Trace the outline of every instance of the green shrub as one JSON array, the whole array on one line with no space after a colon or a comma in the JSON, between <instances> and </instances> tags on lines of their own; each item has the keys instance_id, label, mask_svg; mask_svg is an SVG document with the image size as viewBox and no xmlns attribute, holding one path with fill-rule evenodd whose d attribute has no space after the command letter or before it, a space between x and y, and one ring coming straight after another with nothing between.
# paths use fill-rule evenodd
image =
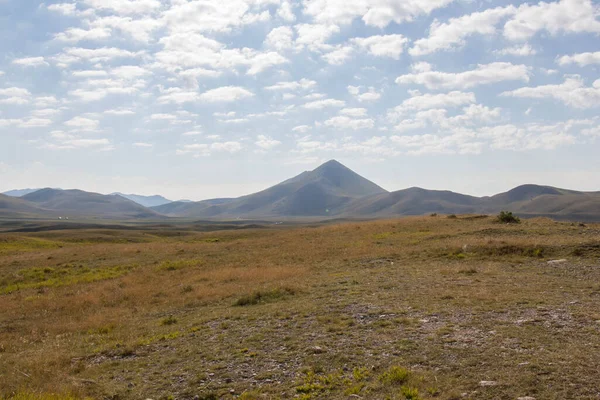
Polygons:
<instances>
[{"instance_id":1,"label":"green shrub","mask_svg":"<svg viewBox=\"0 0 600 400\"><path fill-rule=\"evenodd\" d=\"M385 372L378 379L383 383L387 385L393 385L402 384L406 382L410 376L410 372L406 369L398 366L393 366Z\"/></svg>"},{"instance_id":2,"label":"green shrub","mask_svg":"<svg viewBox=\"0 0 600 400\"><path fill-rule=\"evenodd\" d=\"M173 325L177 323L178 321L177 319L172 316L168 316L170 317L165 318L161 321L161 325Z\"/></svg>"},{"instance_id":3,"label":"green shrub","mask_svg":"<svg viewBox=\"0 0 600 400\"><path fill-rule=\"evenodd\" d=\"M417 388L413 388L406 386L402 386L401 391L402 395L404 396L406 400L418 400L420 399L418 390Z\"/></svg>"},{"instance_id":4,"label":"green shrub","mask_svg":"<svg viewBox=\"0 0 600 400\"><path fill-rule=\"evenodd\" d=\"M256 291L251 294L245 295L238 299L234 304L236 306L244 306L255 305L271 301L274 301L290 295L293 295L297 292L293 289L289 288L279 288L267 291Z\"/></svg>"},{"instance_id":5,"label":"green shrub","mask_svg":"<svg viewBox=\"0 0 600 400\"><path fill-rule=\"evenodd\" d=\"M516 216L511 212L505 211L501 211L499 215L497 217L498 222L505 223L516 223L516 224L520 223L520 218Z\"/></svg>"}]
</instances>

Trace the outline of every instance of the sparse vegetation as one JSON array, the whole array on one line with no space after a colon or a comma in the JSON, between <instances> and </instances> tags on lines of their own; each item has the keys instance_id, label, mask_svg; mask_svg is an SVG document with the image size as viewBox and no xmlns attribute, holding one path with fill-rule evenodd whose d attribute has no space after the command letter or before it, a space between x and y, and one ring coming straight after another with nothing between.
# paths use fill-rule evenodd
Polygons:
<instances>
[{"instance_id":1,"label":"sparse vegetation","mask_svg":"<svg viewBox=\"0 0 600 400\"><path fill-rule=\"evenodd\" d=\"M511 212L506 211L502 211L498 214L497 218L498 222L512 224L516 224L520 223L520 218L516 216Z\"/></svg>"},{"instance_id":2,"label":"sparse vegetation","mask_svg":"<svg viewBox=\"0 0 600 400\"><path fill-rule=\"evenodd\" d=\"M595 398L598 355L588 350L600 346L598 331L600 300L600 270L596 268L600 251L597 241L600 225L590 224L584 227L542 219L524 220L518 226L498 224L493 218L433 218L426 216L398 220L202 233L178 228L139 228L127 230L81 230L0 234L0 243L13 243L0 252L0 398L29 400L165 398L260 398L346 399L353 395L366 399L460 399L517 398L533 394L537 398ZM498 386L479 386L479 381L498 380ZM567 259L554 265L546 261ZM504 357L497 363L500 348Z\"/></svg>"}]
</instances>

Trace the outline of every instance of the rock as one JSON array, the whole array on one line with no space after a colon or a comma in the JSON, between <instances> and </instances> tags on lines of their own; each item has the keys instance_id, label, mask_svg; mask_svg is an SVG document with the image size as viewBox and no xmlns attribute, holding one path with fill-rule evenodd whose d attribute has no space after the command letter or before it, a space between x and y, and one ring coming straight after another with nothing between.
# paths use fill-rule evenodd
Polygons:
<instances>
[{"instance_id":1,"label":"rock","mask_svg":"<svg viewBox=\"0 0 600 400\"><path fill-rule=\"evenodd\" d=\"M497 382L495 381L480 381L479 384L480 386L485 387L492 386L496 386L497 384Z\"/></svg>"},{"instance_id":2,"label":"rock","mask_svg":"<svg viewBox=\"0 0 600 400\"><path fill-rule=\"evenodd\" d=\"M517 400L536 400L536 398L534 397L528 396L524 396L526 397L518 397Z\"/></svg>"},{"instance_id":3,"label":"rock","mask_svg":"<svg viewBox=\"0 0 600 400\"><path fill-rule=\"evenodd\" d=\"M559 259L557 260L552 260L547 262L548 265L553 265L560 264L564 263L568 261L567 259Z\"/></svg>"},{"instance_id":4,"label":"rock","mask_svg":"<svg viewBox=\"0 0 600 400\"><path fill-rule=\"evenodd\" d=\"M326 350L319 346L314 346L310 348L310 352L314 353L315 354L322 354L326 352Z\"/></svg>"}]
</instances>

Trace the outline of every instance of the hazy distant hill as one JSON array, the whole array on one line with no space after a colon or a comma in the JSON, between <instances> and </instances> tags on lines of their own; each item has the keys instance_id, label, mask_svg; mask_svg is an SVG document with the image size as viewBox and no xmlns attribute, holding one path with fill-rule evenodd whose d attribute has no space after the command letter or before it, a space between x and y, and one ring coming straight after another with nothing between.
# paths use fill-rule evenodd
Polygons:
<instances>
[{"instance_id":1,"label":"hazy distant hill","mask_svg":"<svg viewBox=\"0 0 600 400\"><path fill-rule=\"evenodd\" d=\"M460 213L469 213L482 212L484 208L482 199L476 197L464 195L448 191L428 190L416 187L361 199L354 202L341 211L341 213L350 216L361 216L368 217L372 216L381 217L389 217L401 215L419 215L431 213L443 213L447 214Z\"/></svg>"},{"instance_id":2,"label":"hazy distant hill","mask_svg":"<svg viewBox=\"0 0 600 400\"><path fill-rule=\"evenodd\" d=\"M171 203L172 201L162 196L158 195L148 196L132 194L125 194L118 192L116 192L111 195L118 195L130 200L145 207L153 207Z\"/></svg>"},{"instance_id":3,"label":"hazy distant hill","mask_svg":"<svg viewBox=\"0 0 600 400\"><path fill-rule=\"evenodd\" d=\"M0 217L16 217L20 218L29 217L36 217L44 215L42 214L50 215L47 210L43 210L26 201L21 198L8 196L0 193Z\"/></svg>"},{"instance_id":4,"label":"hazy distant hill","mask_svg":"<svg viewBox=\"0 0 600 400\"><path fill-rule=\"evenodd\" d=\"M20 198L34 204L39 208L52 211L55 214L61 214L65 216L88 217L97 217L118 219L145 218L160 217L157 213L132 201L117 195L104 195L96 193L85 192L80 190L69 190L41 189Z\"/></svg>"},{"instance_id":5,"label":"hazy distant hill","mask_svg":"<svg viewBox=\"0 0 600 400\"><path fill-rule=\"evenodd\" d=\"M447 191L429 190L415 187L390 193L336 161L332 160L311 171L307 171L260 192L236 198L220 198L196 202L181 201L171 202L162 196L116 195L105 195L77 190L41 189L18 197L0 196L0 217L19 217L55 218L59 216L85 218L133 219L172 217L192 218L205 220L216 219L224 220L311 217L322 219L329 217L342 218L389 218L407 215L478 213L495 214L502 210L512 211L522 216L545 216L577 220L600 221L600 192L581 192L538 185L527 184L490 197L475 197ZM10 191L16 194L21 191Z\"/></svg>"},{"instance_id":6,"label":"hazy distant hill","mask_svg":"<svg viewBox=\"0 0 600 400\"><path fill-rule=\"evenodd\" d=\"M191 203L178 203L152 208L157 212L172 215L199 218L235 218L239 217L250 218L259 218L283 216L323 216L334 215L345 205L356 199L388 192L372 182L362 177L333 159L312 171L306 171L295 177L260 192L235 199L225 199L219 203L213 200Z\"/></svg>"},{"instance_id":7,"label":"hazy distant hill","mask_svg":"<svg viewBox=\"0 0 600 400\"><path fill-rule=\"evenodd\" d=\"M22 189L10 190L6 192L2 193L2 194L13 197L21 197L30 193L40 190L39 188L35 189Z\"/></svg>"}]
</instances>

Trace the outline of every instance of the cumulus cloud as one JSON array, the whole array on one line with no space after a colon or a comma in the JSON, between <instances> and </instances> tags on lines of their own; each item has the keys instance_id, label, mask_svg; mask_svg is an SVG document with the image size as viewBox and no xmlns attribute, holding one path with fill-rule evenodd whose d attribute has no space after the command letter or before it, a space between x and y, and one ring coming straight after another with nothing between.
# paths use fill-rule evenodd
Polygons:
<instances>
[{"instance_id":1,"label":"cumulus cloud","mask_svg":"<svg viewBox=\"0 0 600 400\"><path fill-rule=\"evenodd\" d=\"M49 66L49 63L45 61L44 57L25 57L27 58L22 58L13 60L12 62L13 64L28 67L34 67Z\"/></svg>"},{"instance_id":2,"label":"cumulus cloud","mask_svg":"<svg viewBox=\"0 0 600 400\"><path fill-rule=\"evenodd\" d=\"M274 91L287 91L306 90L314 88L317 84L316 81L303 78L298 81L285 81L279 82L273 85L265 87L265 90Z\"/></svg>"},{"instance_id":3,"label":"cumulus cloud","mask_svg":"<svg viewBox=\"0 0 600 400\"><path fill-rule=\"evenodd\" d=\"M525 45L507 47L503 49L494 51L495 54L500 55L523 56L528 56L537 54L537 51L528 44L523 44Z\"/></svg>"},{"instance_id":4,"label":"cumulus cloud","mask_svg":"<svg viewBox=\"0 0 600 400\"><path fill-rule=\"evenodd\" d=\"M525 87L514 90L502 92L500 96L511 97L541 99L552 99L557 100L571 107L583 109L596 107L600 106L600 79L594 81L591 87L586 86L582 78L577 75L568 77L562 84L557 84L543 85L535 87Z\"/></svg>"},{"instance_id":5,"label":"cumulus cloud","mask_svg":"<svg viewBox=\"0 0 600 400\"><path fill-rule=\"evenodd\" d=\"M278 146L281 145L281 142L264 135L258 135L256 143L255 141L255 145L265 150L269 150Z\"/></svg>"},{"instance_id":6,"label":"cumulus cloud","mask_svg":"<svg viewBox=\"0 0 600 400\"><path fill-rule=\"evenodd\" d=\"M330 107L343 107L345 106L345 102L340 100L332 99L326 99L322 100L318 100L306 103L302 107L306 109L316 110L325 108Z\"/></svg>"},{"instance_id":7,"label":"cumulus cloud","mask_svg":"<svg viewBox=\"0 0 600 400\"><path fill-rule=\"evenodd\" d=\"M504 25L504 36L511 40L526 40L530 38L540 31L547 31L552 35L556 35L561 32L568 33L600 33L600 21L598 18L600 12L598 8L592 0L561 0L554 2L540 2L534 5L526 4L519 6L512 18Z\"/></svg>"},{"instance_id":8,"label":"cumulus cloud","mask_svg":"<svg viewBox=\"0 0 600 400\"><path fill-rule=\"evenodd\" d=\"M350 41L355 44L360 48L365 50L372 55L382 57L389 57L398 60L403 52L405 47L409 40L400 34L395 34L391 35L378 35L362 38L354 38Z\"/></svg>"},{"instance_id":9,"label":"cumulus cloud","mask_svg":"<svg viewBox=\"0 0 600 400\"><path fill-rule=\"evenodd\" d=\"M98 120L82 117L75 117L65 122L64 125L80 131L92 131L97 129L99 125L99 121Z\"/></svg>"},{"instance_id":10,"label":"cumulus cloud","mask_svg":"<svg viewBox=\"0 0 600 400\"><path fill-rule=\"evenodd\" d=\"M271 30L264 40L264 44L266 47L278 50L284 50L293 47L294 36L294 32L291 27L285 26L280 26L282 27L277 27Z\"/></svg>"},{"instance_id":11,"label":"cumulus cloud","mask_svg":"<svg viewBox=\"0 0 600 400\"><path fill-rule=\"evenodd\" d=\"M436 71L428 71L403 75L396 79L396 84L418 84L423 85L429 89L466 89L485 84L491 84L506 81L516 80L529 81L530 67L523 65L515 65L511 63L503 62L497 62L495 63L478 65L476 69L468 71L456 73L451 73Z\"/></svg>"},{"instance_id":12,"label":"cumulus cloud","mask_svg":"<svg viewBox=\"0 0 600 400\"><path fill-rule=\"evenodd\" d=\"M475 34L486 35L493 35L496 31L496 25L504 18L515 13L517 9L513 6L500 7L470 14L457 18L452 18L446 23L441 23L436 20L431 24L429 31L429 37L417 40L409 51L412 56L420 56L430 54L442 50L449 50L455 48L464 46L466 42L465 39L470 36Z\"/></svg>"},{"instance_id":13,"label":"cumulus cloud","mask_svg":"<svg viewBox=\"0 0 600 400\"><path fill-rule=\"evenodd\" d=\"M600 64L600 51L596 52L588 52L570 55L566 55L558 58L557 63L562 66L572 64L576 64L582 67L594 64Z\"/></svg>"},{"instance_id":14,"label":"cumulus cloud","mask_svg":"<svg viewBox=\"0 0 600 400\"><path fill-rule=\"evenodd\" d=\"M199 97L200 100L208 102L230 102L252 97L255 95L248 90L244 88L236 86L226 86L221 88L212 89L201 94Z\"/></svg>"},{"instance_id":15,"label":"cumulus cloud","mask_svg":"<svg viewBox=\"0 0 600 400\"><path fill-rule=\"evenodd\" d=\"M356 130L360 129L373 128L374 126L374 120L369 118L361 119L351 118L345 115L344 115L331 118L325 121L325 125L339 129L351 129Z\"/></svg>"}]
</instances>

